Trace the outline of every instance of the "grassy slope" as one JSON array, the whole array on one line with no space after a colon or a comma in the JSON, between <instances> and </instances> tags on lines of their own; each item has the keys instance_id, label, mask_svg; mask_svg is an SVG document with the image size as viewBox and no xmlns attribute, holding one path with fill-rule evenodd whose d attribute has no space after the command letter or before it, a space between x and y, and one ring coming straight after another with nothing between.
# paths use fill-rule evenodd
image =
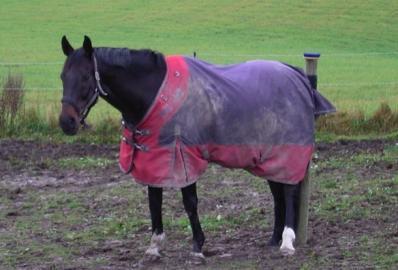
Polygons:
<instances>
[{"instance_id":1,"label":"grassy slope","mask_svg":"<svg viewBox=\"0 0 398 270\"><path fill-rule=\"evenodd\" d=\"M61 64L21 67L11 69L22 71L27 76L26 87L62 88L58 76L64 58L60 50L60 37L66 33L75 46L80 46L83 34L89 34L96 46L108 46L137 48L150 47L169 54L179 53L190 54L195 50L201 58L218 63L230 63L252 58L267 58L276 59L303 66L301 54L305 51L318 51L323 54L319 69L321 91L341 109L350 110L362 109L370 114L383 101L388 101L392 107L398 109L398 83L388 83L398 80L398 54L343 55L367 52L397 52L398 1L308 1L304 4L300 1L213 1L207 0L196 3L189 1L68 1L22 1L3 0L0 12L0 62L57 62ZM33 106L41 108L48 114L58 111L60 92L35 91L27 96ZM100 109L94 110L94 117L112 111L102 104ZM0 74L7 72L8 68L0 67Z\"/></svg>"}]
</instances>

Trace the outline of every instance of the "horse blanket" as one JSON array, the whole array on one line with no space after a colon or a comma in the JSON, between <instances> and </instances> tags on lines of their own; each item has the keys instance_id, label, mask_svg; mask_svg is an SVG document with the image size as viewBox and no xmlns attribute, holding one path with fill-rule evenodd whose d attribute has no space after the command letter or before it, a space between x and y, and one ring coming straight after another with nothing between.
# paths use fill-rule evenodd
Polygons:
<instances>
[{"instance_id":1,"label":"horse blanket","mask_svg":"<svg viewBox=\"0 0 398 270\"><path fill-rule=\"evenodd\" d=\"M314 121L316 116L335 111L333 105L312 88L308 79L301 69L280 62L256 60L233 65L221 66L213 65L197 59L181 56L170 56L166 58L167 72L163 83L152 105L141 122L135 127L125 126L121 143L119 163L123 172L132 174L137 183L158 187L184 187L194 183L207 167L210 161L231 168L243 168L257 176L278 182L292 184L300 182L304 177L314 149Z\"/></svg>"}]
</instances>

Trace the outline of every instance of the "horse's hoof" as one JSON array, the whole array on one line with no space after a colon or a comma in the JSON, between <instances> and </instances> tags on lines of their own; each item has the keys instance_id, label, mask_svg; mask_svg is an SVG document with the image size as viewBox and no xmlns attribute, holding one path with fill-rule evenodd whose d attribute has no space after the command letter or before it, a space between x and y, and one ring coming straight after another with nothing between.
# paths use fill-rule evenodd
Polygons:
<instances>
[{"instance_id":1,"label":"horse's hoof","mask_svg":"<svg viewBox=\"0 0 398 270\"><path fill-rule=\"evenodd\" d=\"M201 265L206 264L206 259L202 252L191 252L190 255L191 259L189 260L193 263L191 264L197 265Z\"/></svg>"},{"instance_id":2,"label":"horse's hoof","mask_svg":"<svg viewBox=\"0 0 398 270\"><path fill-rule=\"evenodd\" d=\"M295 249L294 248L290 248L286 246L282 246L280 249L281 252L283 256L290 256L294 255L295 251Z\"/></svg>"},{"instance_id":3,"label":"horse's hoof","mask_svg":"<svg viewBox=\"0 0 398 270\"><path fill-rule=\"evenodd\" d=\"M289 227L285 227L282 236L282 243L280 249L281 252L283 256L289 256L294 255L295 251L293 244L293 243L295 239L295 234L293 229Z\"/></svg>"},{"instance_id":4,"label":"horse's hoof","mask_svg":"<svg viewBox=\"0 0 398 270\"><path fill-rule=\"evenodd\" d=\"M158 248L156 246L155 248L151 247L147 249L145 253L145 256L150 257L156 258L160 258L161 256L161 255Z\"/></svg>"}]
</instances>

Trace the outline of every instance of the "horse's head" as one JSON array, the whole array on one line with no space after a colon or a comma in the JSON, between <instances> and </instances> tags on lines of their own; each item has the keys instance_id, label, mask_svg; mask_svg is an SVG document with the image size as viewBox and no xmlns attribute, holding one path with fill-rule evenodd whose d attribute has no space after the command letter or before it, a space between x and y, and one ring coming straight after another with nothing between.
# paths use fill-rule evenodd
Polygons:
<instances>
[{"instance_id":1,"label":"horse's head","mask_svg":"<svg viewBox=\"0 0 398 270\"><path fill-rule=\"evenodd\" d=\"M70 135L75 135L79 128L80 124L82 124L90 109L98 99L98 91L95 76L95 71L93 59L93 52L94 52L91 41L86 35L84 38L83 47L75 51L65 36L62 37L62 49L67 58L64 65L61 75L63 86L62 109L59 119L60 126L65 134Z\"/></svg>"}]
</instances>

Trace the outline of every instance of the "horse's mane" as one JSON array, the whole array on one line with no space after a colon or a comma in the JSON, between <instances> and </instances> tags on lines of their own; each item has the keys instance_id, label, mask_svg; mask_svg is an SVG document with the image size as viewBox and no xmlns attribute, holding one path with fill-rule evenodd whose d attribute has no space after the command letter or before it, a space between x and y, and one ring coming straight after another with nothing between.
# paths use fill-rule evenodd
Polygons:
<instances>
[{"instance_id":1,"label":"horse's mane","mask_svg":"<svg viewBox=\"0 0 398 270\"><path fill-rule=\"evenodd\" d=\"M139 66L142 68L149 67L153 68L153 64L158 65L162 65L163 56L162 54L149 49L136 50L125 48L112 48L102 47L100 48L95 48L95 54L98 59L102 62L109 65L121 67L127 69L131 68L134 66Z\"/></svg>"}]
</instances>

